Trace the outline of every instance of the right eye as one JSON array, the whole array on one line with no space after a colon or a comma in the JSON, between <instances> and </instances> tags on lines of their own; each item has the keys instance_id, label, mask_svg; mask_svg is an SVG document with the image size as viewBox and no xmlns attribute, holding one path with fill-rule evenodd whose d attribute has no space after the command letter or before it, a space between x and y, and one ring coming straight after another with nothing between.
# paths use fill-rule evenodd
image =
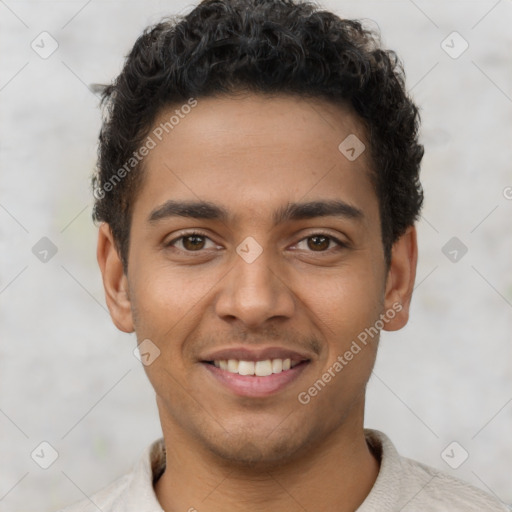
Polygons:
<instances>
[{"instance_id":1,"label":"right eye","mask_svg":"<svg viewBox=\"0 0 512 512\"><path fill-rule=\"evenodd\" d=\"M187 252L200 252L202 248L204 250L205 240L209 240L215 245L211 239L202 232L194 231L192 232L181 233L180 236L173 239L165 244L165 247L171 247L176 248L175 245L177 243L181 243L182 247L177 249Z\"/></svg>"}]
</instances>

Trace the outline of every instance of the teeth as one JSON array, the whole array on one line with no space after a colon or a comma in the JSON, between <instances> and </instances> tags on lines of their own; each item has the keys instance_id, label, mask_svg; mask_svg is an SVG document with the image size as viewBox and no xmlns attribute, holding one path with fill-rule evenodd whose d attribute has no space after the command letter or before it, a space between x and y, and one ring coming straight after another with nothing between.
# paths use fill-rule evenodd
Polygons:
<instances>
[{"instance_id":1,"label":"teeth","mask_svg":"<svg viewBox=\"0 0 512 512\"><path fill-rule=\"evenodd\" d=\"M239 364L238 360L231 359L227 361L227 370L230 372L234 373L238 373L238 370Z\"/></svg>"},{"instance_id":2,"label":"teeth","mask_svg":"<svg viewBox=\"0 0 512 512\"><path fill-rule=\"evenodd\" d=\"M245 361L241 360L243 361L239 361L238 368L238 373L241 375L254 375L255 371L255 363L252 361Z\"/></svg>"},{"instance_id":3,"label":"teeth","mask_svg":"<svg viewBox=\"0 0 512 512\"><path fill-rule=\"evenodd\" d=\"M272 362L272 369L273 373L279 373L282 371L283 367L283 363L282 359L274 359Z\"/></svg>"},{"instance_id":4,"label":"teeth","mask_svg":"<svg viewBox=\"0 0 512 512\"><path fill-rule=\"evenodd\" d=\"M273 373L272 368L272 361L270 360L263 360L265 361L260 361L256 362L255 366L254 373L257 376L267 376L272 374Z\"/></svg>"},{"instance_id":5,"label":"teeth","mask_svg":"<svg viewBox=\"0 0 512 512\"><path fill-rule=\"evenodd\" d=\"M268 376L274 374L280 373L296 366L300 361L296 361L292 363L290 358L286 359L269 359L255 362L253 361L248 361L231 359L227 360L219 360L213 361L214 365L222 370L242 375Z\"/></svg>"}]
</instances>

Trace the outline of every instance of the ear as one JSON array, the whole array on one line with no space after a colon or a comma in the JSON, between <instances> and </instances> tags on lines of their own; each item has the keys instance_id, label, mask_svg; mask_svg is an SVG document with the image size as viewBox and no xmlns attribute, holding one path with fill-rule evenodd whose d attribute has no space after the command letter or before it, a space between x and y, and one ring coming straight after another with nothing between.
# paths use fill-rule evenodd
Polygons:
<instances>
[{"instance_id":1,"label":"ear","mask_svg":"<svg viewBox=\"0 0 512 512\"><path fill-rule=\"evenodd\" d=\"M410 226L406 231L395 243L392 248L391 262L387 277L384 303L385 311L395 311L396 313L394 317L385 323L384 330L390 331L399 330L407 324L409 317L409 309L415 281L418 254L417 241L417 235L415 226Z\"/></svg>"},{"instance_id":2,"label":"ear","mask_svg":"<svg viewBox=\"0 0 512 512\"><path fill-rule=\"evenodd\" d=\"M110 227L107 223L102 223L99 229L97 249L97 260L101 270L107 305L112 319L117 328L124 332L130 333L134 331L131 304L128 289L128 280L123 268L122 262L117 251L112 233Z\"/></svg>"}]
</instances>

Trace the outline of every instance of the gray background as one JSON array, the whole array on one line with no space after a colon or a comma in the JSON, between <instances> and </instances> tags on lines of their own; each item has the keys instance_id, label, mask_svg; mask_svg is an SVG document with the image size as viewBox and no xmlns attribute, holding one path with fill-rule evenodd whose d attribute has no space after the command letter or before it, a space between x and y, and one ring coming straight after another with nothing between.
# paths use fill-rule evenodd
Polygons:
<instances>
[{"instance_id":1,"label":"gray background","mask_svg":"<svg viewBox=\"0 0 512 512\"><path fill-rule=\"evenodd\" d=\"M101 120L97 99L86 87L90 83L110 81L121 69L123 58L143 28L166 14L189 11L189 1L24 1L0 0L0 167L0 511L52 511L99 489L130 468L143 449L161 433L152 390L134 353L136 338L116 331L107 313L95 253L96 229L91 220L89 178L95 162L96 140ZM322 3L345 17L365 18L382 31L384 44L396 50L404 61L410 90L423 111L422 140L427 148L421 174L427 200L419 228L420 259L410 324L398 333L383 333L379 357L368 391L367 426L384 430L403 454L457 475L512 504L512 343L512 228L511 128L512 124L512 1L333 1ZM30 454L45 440L56 449L60 457L46 470L39 467ZM45 60L30 47L33 40L41 46L42 31L48 31L60 46ZM31 250L42 237L48 237L58 250L45 264ZM457 248L457 262L444 246L454 236L469 249L465 255ZM49 460L49 450L38 448L39 461ZM470 47L455 59L465 43L451 32L457 31ZM461 461L466 450L470 457L457 469L449 467Z\"/></svg>"}]
</instances>

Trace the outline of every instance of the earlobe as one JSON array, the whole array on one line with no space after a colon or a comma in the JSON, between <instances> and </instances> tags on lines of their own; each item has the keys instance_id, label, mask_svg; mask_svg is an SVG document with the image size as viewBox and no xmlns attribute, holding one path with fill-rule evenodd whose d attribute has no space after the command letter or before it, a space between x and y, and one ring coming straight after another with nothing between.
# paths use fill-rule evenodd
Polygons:
<instances>
[{"instance_id":1,"label":"earlobe","mask_svg":"<svg viewBox=\"0 0 512 512\"><path fill-rule=\"evenodd\" d=\"M97 260L101 270L106 302L112 319L117 328L124 332L130 333L134 331L131 304L128 289L128 282L127 277L124 271L122 262L117 251L110 227L107 223L102 223L99 229L97 249Z\"/></svg>"},{"instance_id":2,"label":"earlobe","mask_svg":"<svg viewBox=\"0 0 512 512\"><path fill-rule=\"evenodd\" d=\"M398 330L406 325L409 317L409 309L415 281L418 254L417 241L417 235L415 226L410 226L402 236L397 240L393 246L390 266L387 277L384 304L385 312L390 311L394 311L392 319L388 314L389 321L385 324L384 329L390 331Z\"/></svg>"}]
</instances>

